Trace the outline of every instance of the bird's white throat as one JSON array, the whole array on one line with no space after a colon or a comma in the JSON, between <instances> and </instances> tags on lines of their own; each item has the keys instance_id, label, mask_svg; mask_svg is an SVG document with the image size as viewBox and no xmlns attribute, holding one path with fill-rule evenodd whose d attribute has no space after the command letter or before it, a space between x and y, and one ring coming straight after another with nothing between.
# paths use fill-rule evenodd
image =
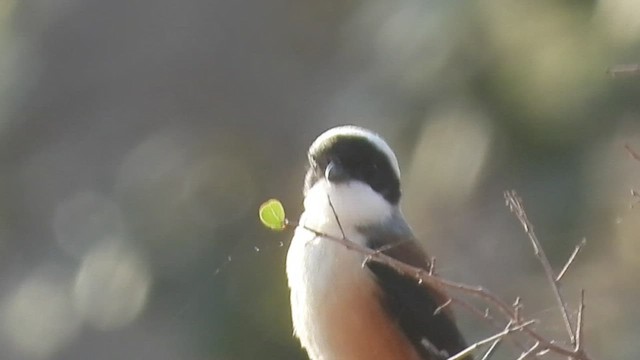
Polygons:
<instances>
[{"instance_id":1,"label":"bird's white throat","mask_svg":"<svg viewBox=\"0 0 640 360\"><path fill-rule=\"evenodd\" d=\"M395 207L369 186L359 181L350 181L345 183L335 184L322 179L307 191L304 202L305 211L299 222L312 229L337 237L343 236L336 220L338 218L347 238L356 242L357 235L356 231L357 227L375 224L385 221L392 215Z\"/></svg>"}]
</instances>

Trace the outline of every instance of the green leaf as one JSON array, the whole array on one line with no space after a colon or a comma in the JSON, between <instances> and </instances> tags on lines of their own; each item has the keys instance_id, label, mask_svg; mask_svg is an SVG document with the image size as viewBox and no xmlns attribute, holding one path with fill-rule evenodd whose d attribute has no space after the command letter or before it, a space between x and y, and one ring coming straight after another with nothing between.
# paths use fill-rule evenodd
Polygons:
<instances>
[{"instance_id":1,"label":"green leaf","mask_svg":"<svg viewBox=\"0 0 640 360\"><path fill-rule=\"evenodd\" d=\"M285 229L286 225L286 220L284 208L282 204L279 200L275 199L270 199L265 202L260 206L259 211L259 216L261 221L267 228L278 231Z\"/></svg>"}]
</instances>

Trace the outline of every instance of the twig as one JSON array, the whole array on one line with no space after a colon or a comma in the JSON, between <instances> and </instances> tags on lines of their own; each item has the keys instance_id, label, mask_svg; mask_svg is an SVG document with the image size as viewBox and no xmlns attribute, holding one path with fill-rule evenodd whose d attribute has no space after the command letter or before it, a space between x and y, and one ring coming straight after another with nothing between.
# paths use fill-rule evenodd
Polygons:
<instances>
[{"instance_id":1,"label":"twig","mask_svg":"<svg viewBox=\"0 0 640 360\"><path fill-rule=\"evenodd\" d=\"M551 350L547 348L545 348L541 350L536 353L536 355L541 356L543 356L551 352Z\"/></svg>"},{"instance_id":2,"label":"twig","mask_svg":"<svg viewBox=\"0 0 640 360\"><path fill-rule=\"evenodd\" d=\"M512 212L514 213L522 225L531 242L534 249L534 253L541 263L545 273L554 293L558 306L561 311L566 329L572 344L575 344L575 334L571 324L565 302L559 288L559 286L550 263L533 229L533 226L529 220L522 204L522 202L517 193L513 190L504 193L507 204Z\"/></svg>"},{"instance_id":3,"label":"twig","mask_svg":"<svg viewBox=\"0 0 640 360\"><path fill-rule=\"evenodd\" d=\"M632 188L630 191L631 193L631 195L634 199L634 201L631 205L630 203L630 208L633 209L639 202L640 204L640 192Z\"/></svg>"},{"instance_id":4,"label":"twig","mask_svg":"<svg viewBox=\"0 0 640 360\"><path fill-rule=\"evenodd\" d=\"M394 248L403 244L412 241L409 239L403 239L403 240L392 243L390 243L374 249L377 253L383 253ZM370 260L370 256L366 256L361 265L362 268L364 268ZM335 216L335 211L334 214Z\"/></svg>"},{"instance_id":5,"label":"twig","mask_svg":"<svg viewBox=\"0 0 640 360\"><path fill-rule=\"evenodd\" d=\"M504 328L496 319L491 316L488 310L484 311L480 310L475 306L468 302L462 299L455 297L449 298L455 303L461 307L465 309L474 315L480 320L488 321L496 331L500 331ZM512 337L507 338L516 346L520 348L524 351L526 351L527 347L519 341ZM513 320L510 319L509 324L513 324Z\"/></svg>"},{"instance_id":6,"label":"twig","mask_svg":"<svg viewBox=\"0 0 640 360\"><path fill-rule=\"evenodd\" d=\"M640 161L640 154L638 154L627 142L624 146L624 147L629 155L635 160L638 161Z\"/></svg>"},{"instance_id":7,"label":"twig","mask_svg":"<svg viewBox=\"0 0 640 360\"><path fill-rule=\"evenodd\" d=\"M522 308L521 300L522 299L518 296L514 302L513 306L516 320L520 321L521 319L521 314L520 312Z\"/></svg>"},{"instance_id":8,"label":"twig","mask_svg":"<svg viewBox=\"0 0 640 360\"><path fill-rule=\"evenodd\" d=\"M450 297L448 300L441 305L439 306L434 310L433 315L438 315L441 311L452 303L452 299Z\"/></svg>"},{"instance_id":9,"label":"twig","mask_svg":"<svg viewBox=\"0 0 640 360\"><path fill-rule=\"evenodd\" d=\"M381 253L381 252L385 252L401 245L411 241L410 239L403 239L403 240L391 243L375 248L375 251Z\"/></svg>"},{"instance_id":10,"label":"twig","mask_svg":"<svg viewBox=\"0 0 640 360\"><path fill-rule=\"evenodd\" d=\"M537 354L533 354L534 351L539 347L540 343L538 342L536 342L530 349L520 355L517 360L523 360L532 355L535 356L537 356Z\"/></svg>"},{"instance_id":11,"label":"twig","mask_svg":"<svg viewBox=\"0 0 640 360\"><path fill-rule=\"evenodd\" d=\"M640 64L621 64L610 67L607 71L608 74L613 77L626 76L633 76L640 75Z\"/></svg>"},{"instance_id":12,"label":"twig","mask_svg":"<svg viewBox=\"0 0 640 360\"><path fill-rule=\"evenodd\" d=\"M495 350L496 350L502 339L503 338L500 338L495 340L487 350L483 356L481 360L488 360ZM510 320L505 327L505 330L509 328L513 324L512 320Z\"/></svg>"},{"instance_id":13,"label":"twig","mask_svg":"<svg viewBox=\"0 0 640 360\"><path fill-rule=\"evenodd\" d=\"M444 350L439 349L432 343L426 338L423 337L420 341L420 344L429 352L431 356L430 355L429 359L438 360L446 360L449 358L449 354Z\"/></svg>"},{"instance_id":14,"label":"twig","mask_svg":"<svg viewBox=\"0 0 640 360\"><path fill-rule=\"evenodd\" d=\"M431 257L429 263L429 270L428 268L429 275L436 275L435 269L436 263L436 259L435 257Z\"/></svg>"},{"instance_id":15,"label":"twig","mask_svg":"<svg viewBox=\"0 0 640 360\"><path fill-rule=\"evenodd\" d=\"M329 204L337 224L339 228L342 235L342 239L345 239L346 241L346 236L343 228L336 211L332 202L329 194L327 194L327 200Z\"/></svg>"},{"instance_id":16,"label":"twig","mask_svg":"<svg viewBox=\"0 0 640 360\"><path fill-rule=\"evenodd\" d=\"M624 146L627 152L635 161L639 161L640 163L640 154L638 154L627 142ZM631 189L631 194L633 198L635 198L636 201L632 204L629 207L633 209L639 202L640 204L640 194L637 190L633 189Z\"/></svg>"},{"instance_id":17,"label":"twig","mask_svg":"<svg viewBox=\"0 0 640 360\"><path fill-rule=\"evenodd\" d=\"M586 238L583 238L579 244L574 248L574 250L563 268L557 276L555 280L556 282L560 282L563 277L571 265L574 261L576 257L581 250L586 244Z\"/></svg>"},{"instance_id":18,"label":"twig","mask_svg":"<svg viewBox=\"0 0 640 360\"><path fill-rule=\"evenodd\" d=\"M585 306L584 302L585 294L585 290L582 288L580 298L580 304L578 310L578 316L576 328L576 338L575 351L579 353L583 351L584 341L584 312Z\"/></svg>"},{"instance_id":19,"label":"twig","mask_svg":"<svg viewBox=\"0 0 640 360\"><path fill-rule=\"evenodd\" d=\"M480 347L493 342L504 337L513 332L523 329L536 322L535 320L531 320L513 327L509 327L499 333L484 339L476 342L465 349L450 357L448 360L459 360L464 358Z\"/></svg>"}]
</instances>

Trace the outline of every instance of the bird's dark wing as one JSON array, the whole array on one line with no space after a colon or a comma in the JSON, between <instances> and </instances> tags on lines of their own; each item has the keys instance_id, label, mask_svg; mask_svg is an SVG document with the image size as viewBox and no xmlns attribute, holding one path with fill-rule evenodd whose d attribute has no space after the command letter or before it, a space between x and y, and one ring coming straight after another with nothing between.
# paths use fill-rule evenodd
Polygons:
<instances>
[{"instance_id":1,"label":"bird's dark wing","mask_svg":"<svg viewBox=\"0 0 640 360\"><path fill-rule=\"evenodd\" d=\"M371 261L367 263L368 269L373 273L381 289L380 300L384 308L392 318L396 320L399 327L424 360L435 360L452 356L466 348L466 344L454 321L452 313L447 309L434 314L435 310L447 301L447 296L437 289L419 284L413 276L401 274L387 265ZM429 261L427 256L413 239L411 231L403 222L399 226L397 222L392 227L386 227L382 233L379 229L368 229L369 246L374 249L383 249L385 254L410 265L424 269L428 268Z\"/></svg>"}]
</instances>

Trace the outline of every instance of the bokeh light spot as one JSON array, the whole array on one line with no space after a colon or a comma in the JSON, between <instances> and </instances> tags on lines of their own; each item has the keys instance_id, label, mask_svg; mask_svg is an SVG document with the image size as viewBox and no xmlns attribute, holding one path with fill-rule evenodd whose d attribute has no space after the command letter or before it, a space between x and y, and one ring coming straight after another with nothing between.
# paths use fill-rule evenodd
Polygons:
<instances>
[{"instance_id":1,"label":"bokeh light spot","mask_svg":"<svg viewBox=\"0 0 640 360\"><path fill-rule=\"evenodd\" d=\"M415 197L408 201L407 206L417 206L410 212L419 213L425 211L424 206L428 207L440 203L454 205L465 200L477 183L491 145L492 133L489 123L482 114L470 107L459 104L438 113L429 115L430 123L425 126L418 140L406 182L406 192L412 194L420 194L419 199Z\"/></svg>"},{"instance_id":2,"label":"bokeh light spot","mask_svg":"<svg viewBox=\"0 0 640 360\"><path fill-rule=\"evenodd\" d=\"M62 249L74 256L81 257L99 242L117 240L123 238L125 232L121 214L119 209L113 201L93 191L83 191L75 194L58 205L54 213L53 224L56 240Z\"/></svg>"},{"instance_id":3,"label":"bokeh light spot","mask_svg":"<svg viewBox=\"0 0 640 360\"><path fill-rule=\"evenodd\" d=\"M79 331L81 323L72 306L68 291L69 287L68 283L50 274L37 273L24 281L3 300L1 311L1 327L3 335L16 352L28 358L37 359L43 359L51 357L57 351L73 340Z\"/></svg>"},{"instance_id":4,"label":"bokeh light spot","mask_svg":"<svg viewBox=\"0 0 640 360\"><path fill-rule=\"evenodd\" d=\"M110 330L125 326L133 321L140 313L146 304L151 282L150 272L145 262L130 249L122 245L106 244L97 247L85 256L77 275L73 290L73 299L77 310L88 323L99 329Z\"/></svg>"}]
</instances>

